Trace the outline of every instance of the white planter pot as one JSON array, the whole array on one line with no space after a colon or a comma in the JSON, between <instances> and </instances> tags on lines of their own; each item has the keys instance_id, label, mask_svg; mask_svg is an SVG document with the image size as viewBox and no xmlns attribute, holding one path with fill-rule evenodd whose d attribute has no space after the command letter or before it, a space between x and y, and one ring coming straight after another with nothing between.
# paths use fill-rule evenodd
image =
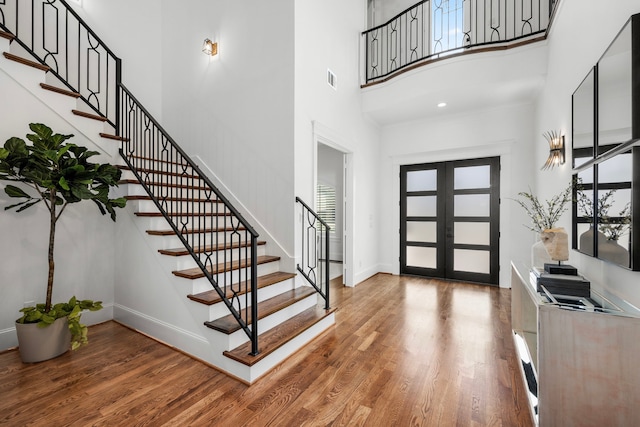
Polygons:
<instances>
[{"instance_id":1,"label":"white planter pot","mask_svg":"<svg viewBox=\"0 0 640 427\"><path fill-rule=\"evenodd\" d=\"M68 319L65 317L56 320L54 323L42 329L35 324L15 323L19 346L19 351L21 358L24 363L31 363L38 362L54 358L64 353L70 349L71 334L68 327Z\"/></svg>"}]
</instances>

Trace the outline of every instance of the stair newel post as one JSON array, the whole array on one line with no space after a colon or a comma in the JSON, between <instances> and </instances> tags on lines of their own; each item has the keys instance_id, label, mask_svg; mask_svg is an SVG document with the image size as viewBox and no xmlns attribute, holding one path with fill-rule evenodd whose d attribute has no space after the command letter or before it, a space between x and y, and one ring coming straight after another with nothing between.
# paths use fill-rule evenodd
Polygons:
<instances>
[{"instance_id":1,"label":"stair newel post","mask_svg":"<svg viewBox=\"0 0 640 427\"><path fill-rule=\"evenodd\" d=\"M330 227L327 225L325 225L325 255L326 253L325 260L325 309L328 310L330 309L329 297L330 293L330 247L329 243L330 235Z\"/></svg>"},{"instance_id":2,"label":"stair newel post","mask_svg":"<svg viewBox=\"0 0 640 427\"><path fill-rule=\"evenodd\" d=\"M115 85L115 123L116 135L122 136L121 121L121 59L116 57ZM124 140L122 144L124 147Z\"/></svg>"},{"instance_id":3,"label":"stair newel post","mask_svg":"<svg viewBox=\"0 0 640 427\"><path fill-rule=\"evenodd\" d=\"M251 332L252 350L251 355L259 355L258 340L258 307L257 284L257 238L252 232L251 241L251 314L252 312Z\"/></svg>"}]
</instances>

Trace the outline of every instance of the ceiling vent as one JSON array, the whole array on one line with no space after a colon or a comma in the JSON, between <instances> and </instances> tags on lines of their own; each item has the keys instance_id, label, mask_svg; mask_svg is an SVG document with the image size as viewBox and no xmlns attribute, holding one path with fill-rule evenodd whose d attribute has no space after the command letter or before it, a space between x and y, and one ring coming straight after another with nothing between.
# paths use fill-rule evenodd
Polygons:
<instances>
[{"instance_id":1,"label":"ceiling vent","mask_svg":"<svg viewBox=\"0 0 640 427\"><path fill-rule=\"evenodd\" d=\"M327 83L335 90L337 90L337 76L329 69L327 69Z\"/></svg>"}]
</instances>

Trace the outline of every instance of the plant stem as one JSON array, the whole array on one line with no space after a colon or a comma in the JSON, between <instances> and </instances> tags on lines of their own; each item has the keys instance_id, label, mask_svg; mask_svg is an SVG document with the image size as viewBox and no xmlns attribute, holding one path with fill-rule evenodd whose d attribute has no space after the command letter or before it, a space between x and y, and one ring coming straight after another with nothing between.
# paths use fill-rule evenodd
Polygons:
<instances>
[{"instance_id":1,"label":"plant stem","mask_svg":"<svg viewBox=\"0 0 640 427\"><path fill-rule=\"evenodd\" d=\"M47 289L45 304L45 311L47 312L51 309L53 282L55 266L54 261L54 246L56 222L57 221L56 214L56 190L51 188L49 196L50 224L49 242L48 259L49 265Z\"/></svg>"}]
</instances>

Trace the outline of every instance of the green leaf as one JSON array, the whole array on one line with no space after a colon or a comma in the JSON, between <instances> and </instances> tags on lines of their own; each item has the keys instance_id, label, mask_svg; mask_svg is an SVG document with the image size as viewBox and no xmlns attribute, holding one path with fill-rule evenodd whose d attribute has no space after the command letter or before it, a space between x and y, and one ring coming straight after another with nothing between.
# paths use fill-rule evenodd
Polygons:
<instances>
[{"instance_id":1,"label":"green leaf","mask_svg":"<svg viewBox=\"0 0 640 427\"><path fill-rule=\"evenodd\" d=\"M30 202L24 202L22 203L26 203L15 212L21 212L38 203L43 199L37 199L37 200Z\"/></svg>"},{"instance_id":2,"label":"green leaf","mask_svg":"<svg viewBox=\"0 0 640 427\"><path fill-rule=\"evenodd\" d=\"M79 199L93 199L94 197L94 193L90 191L87 187L78 185L74 185L71 189L71 193L76 197Z\"/></svg>"},{"instance_id":3,"label":"green leaf","mask_svg":"<svg viewBox=\"0 0 640 427\"><path fill-rule=\"evenodd\" d=\"M70 190L69 186L64 176L62 176L61 178L60 176L59 184L62 188L68 191Z\"/></svg>"},{"instance_id":4,"label":"green leaf","mask_svg":"<svg viewBox=\"0 0 640 427\"><path fill-rule=\"evenodd\" d=\"M13 137L5 142L4 148L11 153L9 154L25 156L28 154L27 146L25 141L17 137Z\"/></svg>"},{"instance_id":5,"label":"green leaf","mask_svg":"<svg viewBox=\"0 0 640 427\"><path fill-rule=\"evenodd\" d=\"M6 185L5 189L5 193L10 197L17 198L26 198L31 199L32 197L28 194L18 187L11 185Z\"/></svg>"}]
</instances>

